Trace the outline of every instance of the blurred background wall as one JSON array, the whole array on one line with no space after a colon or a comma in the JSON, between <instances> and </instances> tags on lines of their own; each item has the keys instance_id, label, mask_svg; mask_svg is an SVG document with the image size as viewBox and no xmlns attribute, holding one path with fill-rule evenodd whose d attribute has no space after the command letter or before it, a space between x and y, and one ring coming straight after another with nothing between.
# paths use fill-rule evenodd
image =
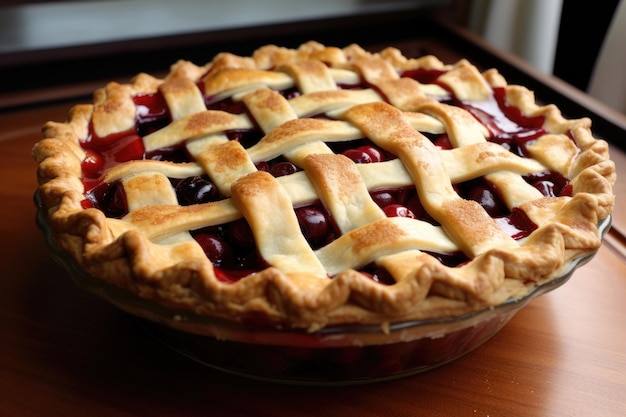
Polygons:
<instances>
[{"instance_id":1,"label":"blurred background wall","mask_svg":"<svg viewBox=\"0 0 626 417\"><path fill-rule=\"evenodd\" d=\"M509 0L505 1L483 0L474 0L469 10L467 25L470 29L483 37L496 47L513 53L531 63L544 73L552 73L557 42L563 0Z\"/></svg>"},{"instance_id":2,"label":"blurred background wall","mask_svg":"<svg viewBox=\"0 0 626 417\"><path fill-rule=\"evenodd\" d=\"M546 74L553 75L590 94L621 113L626 112L626 0L599 0L592 2L576 0L298 0L180 0L174 3L164 0L3 0L0 3L0 51L10 47L12 43L21 43L27 47L30 43L41 42L51 46L66 39L86 42L92 37L102 36L155 35L159 31L201 29L200 25L259 20L270 21L279 13L286 19L298 19L309 16L343 13L377 7L405 5L429 7L438 4L453 4L459 13L449 19L464 26L496 47L516 55ZM154 23L149 27L134 27L133 12L151 16L146 19ZM211 17L217 9L221 13L217 23ZM64 27L52 36L47 35L58 26ZM97 15L101 18L94 22L86 18ZM51 14L56 10L56 18Z\"/></svg>"},{"instance_id":3,"label":"blurred background wall","mask_svg":"<svg viewBox=\"0 0 626 417\"><path fill-rule=\"evenodd\" d=\"M619 112L626 114L626 0L600 0L593 2L585 2L577 0L467 0L465 4L466 13L462 24L495 46L520 57L544 73L558 77L591 95Z\"/></svg>"}]
</instances>

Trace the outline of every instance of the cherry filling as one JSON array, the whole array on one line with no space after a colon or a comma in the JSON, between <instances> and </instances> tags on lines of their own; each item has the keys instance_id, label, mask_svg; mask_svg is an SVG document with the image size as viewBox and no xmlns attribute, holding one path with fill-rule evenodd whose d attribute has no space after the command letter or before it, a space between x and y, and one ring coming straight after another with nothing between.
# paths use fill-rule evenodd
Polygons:
<instances>
[{"instance_id":1,"label":"cherry filling","mask_svg":"<svg viewBox=\"0 0 626 417\"><path fill-rule=\"evenodd\" d=\"M296 208L295 211L302 233L313 249L318 249L333 241L338 235L337 229L330 215L324 207L320 204L315 204Z\"/></svg>"},{"instance_id":2,"label":"cherry filling","mask_svg":"<svg viewBox=\"0 0 626 417\"><path fill-rule=\"evenodd\" d=\"M269 266L258 253L252 232L246 220L242 218L226 224L191 231L192 235L200 245L215 267L220 270L219 279L225 282L232 282L252 273L257 272ZM336 238L337 234L335 226L326 210L319 204L314 204L295 208L295 213L304 236L314 249L324 246Z\"/></svg>"},{"instance_id":3,"label":"cherry filling","mask_svg":"<svg viewBox=\"0 0 626 417\"><path fill-rule=\"evenodd\" d=\"M91 128L89 135L81 144L86 153L82 166L85 189L84 208L93 207L101 210L109 217L120 218L128 212L124 190L118 182L107 184L100 179L108 168L125 161L140 159L168 160L179 162L193 160L182 145L146 153L141 137L170 124L171 117L161 93L135 95L134 100L137 110L135 130L98 138ZM268 266L257 251L252 232L244 218L224 225L208 227L190 232L215 267L217 278L225 282L233 282ZM504 88L495 88L493 98L482 103L469 103L458 100L451 94L442 100L466 109L487 127L491 134L490 139L522 157L528 157L527 145L544 133L542 117L527 118L516 108L505 103ZM513 239L522 239L537 227L520 209L508 210L493 185L483 177L453 185L461 197L477 201ZM370 195L388 217L408 217L439 225L423 208L414 186L404 188L371 190ZM328 211L318 201L308 205L294 208L302 233L313 249L321 248L338 237L339 233ZM181 206L214 202L224 198L207 175L170 180ZM397 157L379 148L366 138L355 141L329 144L333 151L344 155L359 164L383 162ZM571 195L571 187L567 179L555 172L545 172L526 176L525 180L534 186L545 196ZM300 170L296 165L280 157L273 160L258 162L255 167L278 177L291 174ZM248 112L244 105L229 98L218 101L211 97L205 97L206 108L239 114ZM264 134L259 129L226 131L228 139L239 141L245 149L258 142ZM386 270L371 264L362 267L361 271L376 281L386 285L394 284L394 280ZM424 83L435 83L443 71L415 70L403 74ZM451 268L469 260L460 252L432 255ZM449 138L445 135L426 135L441 149L452 149ZM281 92L287 99L300 94L296 88Z\"/></svg>"},{"instance_id":4,"label":"cherry filling","mask_svg":"<svg viewBox=\"0 0 626 417\"><path fill-rule=\"evenodd\" d=\"M84 181L86 185L85 200L82 201L82 208L99 208L107 217L114 218L120 218L128 212L127 205L126 195L123 188L119 182L109 184L102 182L97 183L93 181L88 183ZM91 188L87 189L88 184Z\"/></svg>"},{"instance_id":5,"label":"cherry filling","mask_svg":"<svg viewBox=\"0 0 626 417\"><path fill-rule=\"evenodd\" d=\"M370 191L370 195L375 203L384 210L387 217L406 217L426 221L434 225L439 225L425 210L421 203L414 187L407 187L398 189L383 189Z\"/></svg>"},{"instance_id":6,"label":"cherry filling","mask_svg":"<svg viewBox=\"0 0 626 417\"><path fill-rule=\"evenodd\" d=\"M218 278L225 282L232 282L251 273L259 271L268 266L257 252L251 230L244 218L223 225L208 227L191 232L193 237L200 245L219 273Z\"/></svg>"},{"instance_id":7,"label":"cherry filling","mask_svg":"<svg viewBox=\"0 0 626 417\"><path fill-rule=\"evenodd\" d=\"M145 94L137 95L133 98L136 108L136 126L137 134L142 137L160 129L171 123L171 117L163 96L157 92L152 94Z\"/></svg>"},{"instance_id":8,"label":"cherry filling","mask_svg":"<svg viewBox=\"0 0 626 417\"><path fill-rule=\"evenodd\" d=\"M540 173L530 174L524 177L525 180L539 190L545 197L568 196L572 196L572 187L568 180L559 173L550 171L545 171Z\"/></svg>"},{"instance_id":9,"label":"cherry filling","mask_svg":"<svg viewBox=\"0 0 626 417\"><path fill-rule=\"evenodd\" d=\"M543 127L544 121L543 116L531 117L524 116L518 108L506 104L505 90L502 86L493 89L493 97L480 103L472 102L463 102L451 96L450 103L466 110L489 129L491 136L487 140L497 143L519 156L528 157L529 153L527 148L534 140L547 133Z\"/></svg>"},{"instance_id":10,"label":"cherry filling","mask_svg":"<svg viewBox=\"0 0 626 417\"><path fill-rule=\"evenodd\" d=\"M445 70L433 69L428 69L418 68L404 71L401 75L402 77L411 78L417 81L422 84L437 84L438 78L446 72Z\"/></svg>"},{"instance_id":11,"label":"cherry filling","mask_svg":"<svg viewBox=\"0 0 626 417\"><path fill-rule=\"evenodd\" d=\"M143 143L140 136L133 131L130 131L112 135L102 138L98 137L91 131L87 139L80 143L86 152L86 156L81 165L83 173L84 179L93 181L97 181L104 171L109 168L123 162L145 158L145 151Z\"/></svg>"},{"instance_id":12,"label":"cherry filling","mask_svg":"<svg viewBox=\"0 0 626 417\"><path fill-rule=\"evenodd\" d=\"M218 188L208 177L203 175L201 176L190 177L180 180L171 180L176 192L177 198L181 206L207 203L221 199Z\"/></svg>"}]
</instances>

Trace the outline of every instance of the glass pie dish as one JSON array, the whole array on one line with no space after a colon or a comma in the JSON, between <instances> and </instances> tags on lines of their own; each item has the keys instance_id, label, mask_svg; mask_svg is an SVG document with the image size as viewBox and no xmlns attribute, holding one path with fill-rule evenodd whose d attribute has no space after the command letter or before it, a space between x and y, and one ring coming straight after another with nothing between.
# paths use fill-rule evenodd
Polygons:
<instances>
[{"instance_id":1,"label":"glass pie dish","mask_svg":"<svg viewBox=\"0 0 626 417\"><path fill-rule=\"evenodd\" d=\"M593 258L595 252L574 259L556 276L534 287L523 297L509 299L502 304L455 317L391 323L388 327L356 325L330 326L314 332L302 330L254 326L169 308L86 274L69 255L61 251L54 243L45 212L36 193L37 223L44 234L52 257L67 270L72 278L83 290L101 297L140 320L147 332L173 350L202 364L221 371L258 380L305 385L335 385L368 383L398 378L426 371L453 361L485 343L510 321L516 313L534 299L563 285L577 269ZM599 224L600 236L604 236L611 226L610 215Z\"/></svg>"}]
</instances>

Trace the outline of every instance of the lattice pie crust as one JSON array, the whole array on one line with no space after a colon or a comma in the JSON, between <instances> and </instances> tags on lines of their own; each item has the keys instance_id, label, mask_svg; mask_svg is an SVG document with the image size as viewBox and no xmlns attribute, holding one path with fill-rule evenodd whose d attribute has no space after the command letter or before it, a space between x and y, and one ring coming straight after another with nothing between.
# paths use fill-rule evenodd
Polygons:
<instances>
[{"instance_id":1,"label":"lattice pie crust","mask_svg":"<svg viewBox=\"0 0 626 417\"><path fill-rule=\"evenodd\" d=\"M167 306L240 321L252 320L314 330L329 325L352 323L385 324L411 319L455 316L525 294L530 288L554 276L575 257L596 250L601 243L596 225L613 211L615 171L606 143L591 136L589 119L566 120L555 105L538 106L530 90L509 84L494 68L482 73L466 60L446 65L431 55L411 60L392 47L373 54L354 44L342 49L310 42L293 49L265 45L246 58L222 52L204 67L180 60L163 80L141 73L128 84L111 83L94 93L94 104L74 106L66 123L46 122L42 139L32 150L38 164L39 194L47 212L54 240L87 273ZM146 153L183 144L190 157L189 163L148 160L124 162L106 169L101 181L123 184L129 211L120 218L109 218L98 208L86 207L82 168L87 152L81 144L91 136L104 137L136 129L138 108L134 96L160 94L170 115L171 123L141 137ZM227 282L220 278L211 262L192 234L195 230L235 221L243 216L249 224L260 254L269 266L250 275ZM453 96L462 103L484 103L500 89L506 106L519 109L520 117L543 120L541 135L528 146L525 158L490 140L493 131L467 110L444 99ZM480 177L492 184L509 211L520 210L538 227L521 239L513 239L477 202L458 196L456 184ZM314 250L302 235L293 207L320 201L337 228L337 239ZM371 197L370 190L413 187L432 221L407 217L387 217ZM219 201L180 206L170 180L207 174L223 196ZM333 144L366 138L376 147L398 157L372 163L356 163L331 149ZM545 171L557 172L569 181L570 194L546 197L524 179L524 175ZM257 164L280 156L298 166L298 172L280 178L258 169ZM248 147L227 138L227 132L259 128L263 139ZM207 109L207 103L228 100L246 109L239 114ZM446 266L432 254L462 252L467 259L459 265ZM362 270L368 264L385 269L394 280L383 284ZM426 82L400 75L421 70L439 74L435 81ZM437 147L432 138L447 134L452 149ZM293 89L298 94L280 94Z\"/></svg>"}]
</instances>

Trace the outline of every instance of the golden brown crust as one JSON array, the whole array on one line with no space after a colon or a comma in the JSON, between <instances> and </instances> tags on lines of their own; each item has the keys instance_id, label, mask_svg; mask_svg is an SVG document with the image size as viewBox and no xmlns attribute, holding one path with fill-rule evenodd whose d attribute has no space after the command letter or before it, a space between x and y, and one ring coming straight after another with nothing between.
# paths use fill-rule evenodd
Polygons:
<instances>
[{"instance_id":1,"label":"golden brown crust","mask_svg":"<svg viewBox=\"0 0 626 417\"><path fill-rule=\"evenodd\" d=\"M537 106L532 91L510 84L494 69L481 73L466 60L448 66L431 56L411 60L392 47L374 55L355 45L341 49L310 42L295 50L266 45L247 58L224 53L202 67L182 60L172 66L170 74L162 80L140 73L128 86L112 83L94 93L94 104L74 107L66 123L46 122L42 139L32 150L38 166L39 193L55 241L86 273L168 306L236 320L260 315L269 321L310 329L341 323L386 323L400 320L452 316L502 302L555 275L575 256L595 251L600 246L597 225L613 211L615 170L606 142L592 137L589 119L565 120L555 105ZM117 165L104 174L107 181L121 181L126 190L130 212L121 219L106 218L99 209L84 209L81 163L86 155L79 143L89 135L90 124L99 137L133 130L136 114L133 95L161 92L172 114L172 124L142 138L147 151L184 142L196 162L181 164L140 161ZM242 218L247 220L269 268L232 283L222 282L189 231ZM494 88L505 88L505 101L528 117L543 117L545 134L528 147L532 159L518 157L487 141L488 129L465 110L438 101L447 94L445 86L460 99L476 103L491 97ZM539 228L519 242L505 234L477 203L459 198L451 184L484 175L498 187L508 208L522 210ZM412 219L387 218L370 197L368 189L414 185L426 209L442 226ZM328 208L342 234L337 240L317 250L311 249L301 234L292 206L319 199ZM219 186L225 201L180 207L167 178L181 178L205 173ZM363 167L332 153L323 141L347 141L366 137L400 159ZM520 177L548 168L570 179L573 197L544 197ZM256 170L255 163L285 155L305 171L278 179ZM225 138L224 131L250 128L257 124L266 136L249 149ZM234 115L205 108L204 102L232 96L248 106L248 114ZM400 71L417 68L442 70L441 85L425 84L398 75ZM426 252L450 252L462 250L471 260L458 268L446 267ZM370 262L386 269L397 283L381 285L357 270ZM446 132L455 149L447 151L437 148L424 134ZM364 80L377 88L342 90L336 84ZM298 87L300 96L288 100L274 90ZM330 119L307 118L324 112Z\"/></svg>"}]
</instances>

